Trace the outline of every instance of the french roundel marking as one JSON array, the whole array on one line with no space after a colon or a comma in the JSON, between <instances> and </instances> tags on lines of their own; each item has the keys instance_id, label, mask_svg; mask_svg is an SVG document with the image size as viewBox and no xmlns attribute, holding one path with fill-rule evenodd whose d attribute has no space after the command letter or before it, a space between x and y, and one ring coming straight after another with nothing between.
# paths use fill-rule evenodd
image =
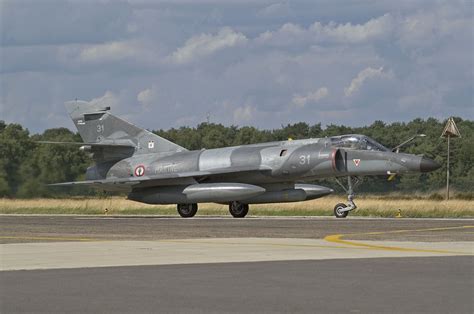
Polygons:
<instances>
[{"instance_id":1,"label":"french roundel marking","mask_svg":"<svg viewBox=\"0 0 474 314\"><path fill-rule=\"evenodd\" d=\"M140 177L144 175L145 171L145 167L142 165L140 165L136 167L134 171L134 175L137 177Z\"/></svg>"}]
</instances>

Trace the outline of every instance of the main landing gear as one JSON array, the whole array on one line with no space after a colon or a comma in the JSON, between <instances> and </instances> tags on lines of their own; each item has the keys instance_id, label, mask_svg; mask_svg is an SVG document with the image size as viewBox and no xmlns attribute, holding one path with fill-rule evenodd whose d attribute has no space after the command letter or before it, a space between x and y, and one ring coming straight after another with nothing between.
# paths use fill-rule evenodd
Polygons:
<instances>
[{"instance_id":1,"label":"main landing gear","mask_svg":"<svg viewBox=\"0 0 474 314\"><path fill-rule=\"evenodd\" d=\"M244 204L237 201L232 201L234 202L229 203L229 211L231 215L235 218L242 218L246 216L249 210L249 206L248 204ZM194 217L197 212L198 208L198 206L195 202L191 204L177 204L177 210L180 216L184 218L187 218Z\"/></svg>"},{"instance_id":2,"label":"main landing gear","mask_svg":"<svg viewBox=\"0 0 474 314\"><path fill-rule=\"evenodd\" d=\"M354 189L363 181L359 177L355 177L347 176L347 188L342 184L338 178L336 178L336 182L345 190L348 195L348 204L338 203L334 208L334 214L336 218L346 218L349 212L357 208L353 200L355 196Z\"/></svg>"},{"instance_id":3,"label":"main landing gear","mask_svg":"<svg viewBox=\"0 0 474 314\"><path fill-rule=\"evenodd\" d=\"M180 216L184 218L189 218L195 216L195 213L196 215L198 209L198 205L195 203L191 203L193 204L177 204L177 210Z\"/></svg>"},{"instance_id":4,"label":"main landing gear","mask_svg":"<svg viewBox=\"0 0 474 314\"><path fill-rule=\"evenodd\" d=\"M237 201L234 201L229 204L229 211L231 215L235 218L242 218L246 216L249 210L249 206L248 204L244 204Z\"/></svg>"}]
</instances>

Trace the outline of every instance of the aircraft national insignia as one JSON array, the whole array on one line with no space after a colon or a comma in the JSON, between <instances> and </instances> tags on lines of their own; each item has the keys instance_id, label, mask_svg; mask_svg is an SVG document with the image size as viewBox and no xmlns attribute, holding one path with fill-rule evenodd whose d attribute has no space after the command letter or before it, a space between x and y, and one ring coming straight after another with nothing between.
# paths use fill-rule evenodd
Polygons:
<instances>
[{"instance_id":1,"label":"aircraft national insignia","mask_svg":"<svg viewBox=\"0 0 474 314\"><path fill-rule=\"evenodd\" d=\"M360 159L353 159L353 161L356 167L358 167L360 164Z\"/></svg>"},{"instance_id":2,"label":"aircraft national insignia","mask_svg":"<svg viewBox=\"0 0 474 314\"><path fill-rule=\"evenodd\" d=\"M140 177L144 175L145 171L145 167L142 165L140 165L135 168L134 173L136 177Z\"/></svg>"}]
</instances>

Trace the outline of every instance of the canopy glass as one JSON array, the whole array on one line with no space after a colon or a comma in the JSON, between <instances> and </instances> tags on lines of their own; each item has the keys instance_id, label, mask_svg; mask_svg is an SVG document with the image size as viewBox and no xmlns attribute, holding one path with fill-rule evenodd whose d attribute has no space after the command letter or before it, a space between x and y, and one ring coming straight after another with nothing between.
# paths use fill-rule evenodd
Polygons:
<instances>
[{"instance_id":1,"label":"canopy glass","mask_svg":"<svg viewBox=\"0 0 474 314\"><path fill-rule=\"evenodd\" d=\"M365 150L380 151L391 151L370 137L363 135L351 134L349 135L335 136L330 138L332 146L337 147L349 149Z\"/></svg>"}]
</instances>

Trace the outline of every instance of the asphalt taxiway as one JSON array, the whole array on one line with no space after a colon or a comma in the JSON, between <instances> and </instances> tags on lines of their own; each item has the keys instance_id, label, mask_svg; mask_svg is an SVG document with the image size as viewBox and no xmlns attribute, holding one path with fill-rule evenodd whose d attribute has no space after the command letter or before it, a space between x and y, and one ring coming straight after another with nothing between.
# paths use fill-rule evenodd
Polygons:
<instances>
[{"instance_id":1,"label":"asphalt taxiway","mask_svg":"<svg viewBox=\"0 0 474 314\"><path fill-rule=\"evenodd\" d=\"M474 309L474 219L399 219L269 218L234 219L225 217L197 217L191 220L172 217L26 216L0 216L0 309L2 313L25 312L285 312L438 312L472 313Z\"/></svg>"},{"instance_id":2,"label":"asphalt taxiway","mask_svg":"<svg viewBox=\"0 0 474 314\"><path fill-rule=\"evenodd\" d=\"M245 237L268 238L291 238L322 239L328 235L337 234L344 234L348 238L353 238L373 240L412 241L432 242L459 241L474 241L474 231L468 226L474 226L474 219L395 219L361 218L351 217L344 219L336 219L332 217L247 217L243 219L234 219L230 217L219 217L197 216L191 219L185 219L174 216L72 216L42 215L35 216L29 215L0 215L0 243L37 242L92 240L152 240L175 239L218 238L240 238ZM406 229L411 232L399 232ZM377 234L370 234L374 232L381 232ZM457 228L467 226L469 228Z\"/></svg>"}]
</instances>

